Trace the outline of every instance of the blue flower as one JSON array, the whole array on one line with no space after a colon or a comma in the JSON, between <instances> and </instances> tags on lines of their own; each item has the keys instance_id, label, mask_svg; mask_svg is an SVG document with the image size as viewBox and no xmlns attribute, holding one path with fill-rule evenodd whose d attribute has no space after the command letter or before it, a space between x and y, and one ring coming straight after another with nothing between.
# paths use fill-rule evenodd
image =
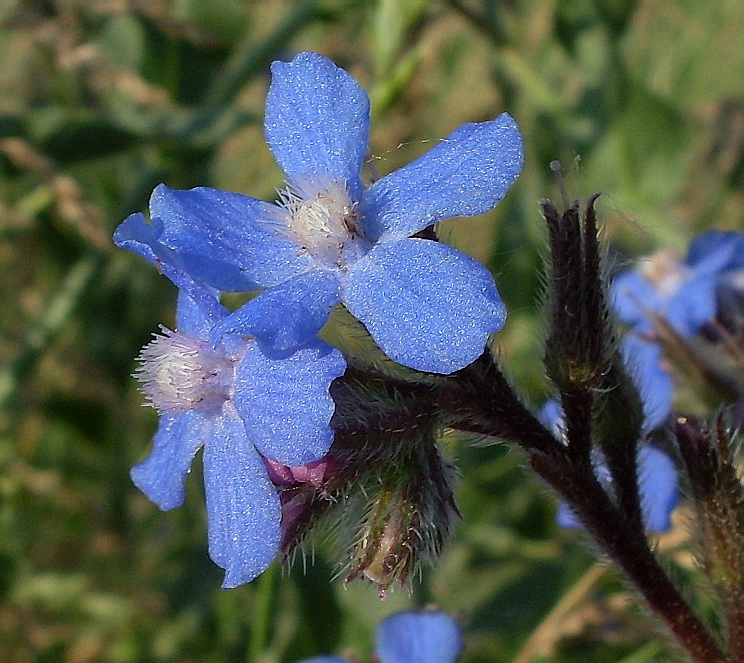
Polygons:
<instances>
[{"instance_id":1,"label":"blue flower","mask_svg":"<svg viewBox=\"0 0 744 663\"><path fill-rule=\"evenodd\" d=\"M182 270L160 260L152 249L158 245L151 227L132 216L116 230L115 242L156 264L179 288L175 332L165 328L141 352L138 374L146 398L161 416L151 455L130 472L134 483L162 510L174 509L184 502L184 481L197 450L204 448L203 460L210 558L226 571L222 587L229 588L251 581L271 563L279 550L281 511L279 496L269 477L263 456L289 466L300 465L319 459L327 453L333 438L329 423L335 406L327 391L332 380L344 373L345 362L339 352L319 340L312 340L292 354L281 358L264 353L254 340L227 335L217 347L208 340L213 328L229 315L218 300L216 291L196 284Z\"/></svg>"},{"instance_id":2,"label":"blue flower","mask_svg":"<svg viewBox=\"0 0 744 663\"><path fill-rule=\"evenodd\" d=\"M488 335L501 329L506 310L487 268L442 243L414 237L419 232L442 219L486 213L500 201L522 170L523 152L520 133L513 119L504 113L494 121L463 125L424 156L366 187L360 175L368 148L369 98L353 78L322 55L302 52L290 62L274 62L264 121L267 140L288 181L276 205L208 187L179 192L160 185L154 192L149 205L158 247L152 247L161 260L173 259L197 281L224 291L267 290L247 307L239 309L214 330L212 338L234 331L246 332L270 348L288 350L304 343L322 328L335 304L342 302L393 360L418 370L446 373L462 368L482 354Z\"/></svg>"},{"instance_id":3,"label":"blue flower","mask_svg":"<svg viewBox=\"0 0 744 663\"><path fill-rule=\"evenodd\" d=\"M672 460L667 454L652 446L646 445L639 452L639 485L641 496L643 518L646 529L651 532L661 533L672 529L671 515L679 502L678 477L676 468ZM572 511L565 503L561 503L558 508L557 521L560 527L568 529L576 529L581 527ZM606 484L610 481L607 469L601 466L597 469L601 478Z\"/></svg>"},{"instance_id":4,"label":"blue flower","mask_svg":"<svg viewBox=\"0 0 744 663\"><path fill-rule=\"evenodd\" d=\"M630 332L622 340L620 349L627 367L635 378L644 411L644 428L649 431L659 428L667 423L672 413L672 404L674 385L672 378L664 368L662 363L663 355L661 347L639 334Z\"/></svg>"},{"instance_id":5,"label":"blue flower","mask_svg":"<svg viewBox=\"0 0 744 663\"><path fill-rule=\"evenodd\" d=\"M454 620L444 613L437 611L423 610L396 613L384 620L379 626L376 641L376 653L380 663L455 663L462 652L463 647L462 634L458 625ZM302 663L349 663L346 659L330 656L323 656L307 659Z\"/></svg>"},{"instance_id":6,"label":"blue flower","mask_svg":"<svg viewBox=\"0 0 744 663\"><path fill-rule=\"evenodd\" d=\"M744 274L744 233L712 231L695 239L690 245L686 259L682 262L669 252L663 252L649 258L639 269L622 273L613 281L614 305L621 320L641 333L653 330L653 321L649 314L661 315L675 332L684 337L696 336L716 315L719 302L730 286L733 276Z\"/></svg>"},{"instance_id":7,"label":"blue flower","mask_svg":"<svg viewBox=\"0 0 744 663\"><path fill-rule=\"evenodd\" d=\"M665 532L672 528L671 515L679 502L678 479L677 471L671 458L665 453L650 445L644 445L638 452L639 476L639 485L643 518L646 529L652 532ZM556 401L550 400L541 408L540 419L558 435L562 435L562 410ZM557 521L560 527L570 529L581 528L580 524L571 510L564 502L558 506ZM601 482L610 487L612 480L600 454L596 455L595 470Z\"/></svg>"}]
</instances>

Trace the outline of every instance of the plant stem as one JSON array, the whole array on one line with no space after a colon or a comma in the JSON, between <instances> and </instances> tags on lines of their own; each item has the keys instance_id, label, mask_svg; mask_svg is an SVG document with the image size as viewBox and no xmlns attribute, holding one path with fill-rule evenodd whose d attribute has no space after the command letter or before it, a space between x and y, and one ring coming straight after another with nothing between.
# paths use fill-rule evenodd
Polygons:
<instances>
[{"instance_id":1,"label":"plant stem","mask_svg":"<svg viewBox=\"0 0 744 663\"><path fill-rule=\"evenodd\" d=\"M614 504L594 476L582 476L561 459L548 458L534 454L531 463L534 470L555 489L569 505L592 537L609 557L622 569L643 596L649 606L666 624L683 648L699 663L725 663L727 659L708 630L662 569L643 535L635 532L630 526L625 516Z\"/></svg>"}]
</instances>

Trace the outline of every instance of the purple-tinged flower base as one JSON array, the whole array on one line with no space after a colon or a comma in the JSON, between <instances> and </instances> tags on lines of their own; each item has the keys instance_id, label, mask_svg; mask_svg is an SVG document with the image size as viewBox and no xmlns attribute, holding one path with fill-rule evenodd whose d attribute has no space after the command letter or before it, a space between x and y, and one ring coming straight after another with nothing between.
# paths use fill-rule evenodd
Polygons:
<instances>
[{"instance_id":1,"label":"purple-tinged flower base","mask_svg":"<svg viewBox=\"0 0 744 663\"><path fill-rule=\"evenodd\" d=\"M230 292L269 288L251 303L250 311L238 310L213 331L213 337L241 330L275 351L289 351L313 337L327 320L332 307L341 301L367 328L377 343L393 360L419 370L448 374L465 366L481 355L489 335L503 327L506 311L487 268L441 243L408 238L443 219L481 214L496 206L520 173L523 159L522 139L514 120L505 114L490 122L463 125L421 158L365 188L360 172L368 149L369 98L352 77L321 55L302 52L290 62L274 62L264 122L267 140L289 183L274 206L243 195L204 188L178 192L160 186L154 193L150 205L156 244L152 246L159 259L181 267L198 283Z\"/></svg>"}]
</instances>

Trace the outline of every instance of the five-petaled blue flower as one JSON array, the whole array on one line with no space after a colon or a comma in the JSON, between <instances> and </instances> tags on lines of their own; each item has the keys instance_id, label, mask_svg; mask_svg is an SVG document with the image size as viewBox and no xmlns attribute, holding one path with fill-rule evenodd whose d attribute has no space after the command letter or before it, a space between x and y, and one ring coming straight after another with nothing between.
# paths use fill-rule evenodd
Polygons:
<instances>
[{"instance_id":1,"label":"five-petaled blue flower","mask_svg":"<svg viewBox=\"0 0 744 663\"><path fill-rule=\"evenodd\" d=\"M667 454L653 446L646 444L638 451L638 471L643 519L646 529L651 532L665 532L672 528L671 515L679 502L678 475L673 461ZM540 419L558 435L563 435L563 411L556 401L550 400L541 408ZM574 529L581 527L573 512L564 502L558 506L557 521L560 527ZM596 454L595 470L601 482L606 486L611 486L612 480L600 454Z\"/></svg>"},{"instance_id":2,"label":"five-petaled blue flower","mask_svg":"<svg viewBox=\"0 0 744 663\"><path fill-rule=\"evenodd\" d=\"M457 623L445 613L432 610L398 612L383 621L378 628L376 643L376 654L380 663L456 663L463 649L462 633ZM333 656L321 656L303 661L302 663L350 663L345 659Z\"/></svg>"},{"instance_id":3,"label":"five-petaled blue flower","mask_svg":"<svg viewBox=\"0 0 744 663\"><path fill-rule=\"evenodd\" d=\"M286 175L287 185L274 205L242 195L208 188L178 191L160 185L151 196L150 207L159 245L154 248L161 260L175 259L196 281L223 291L266 290L249 305L236 311L212 331L213 342L222 334L236 331L249 334L274 350L291 350L315 336L327 320L333 306L340 302L363 324L387 355L401 364L424 371L449 373L470 363L482 353L489 334L503 327L506 310L487 268L442 243L415 237L418 232L443 219L485 213L498 203L519 175L523 160L522 138L513 119L505 113L493 121L463 125L421 158L366 187L360 175L368 148L369 98L352 77L320 54L301 53L290 62L274 62L266 109L265 128L268 144Z\"/></svg>"},{"instance_id":4,"label":"five-petaled blue flower","mask_svg":"<svg viewBox=\"0 0 744 663\"><path fill-rule=\"evenodd\" d=\"M335 407L328 391L331 381L345 372L345 361L339 352L320 340L312 340L288 356L277 357L266 355L254 340L228 335L216 347L208 339L213 328L228 316L228 311L218 302L217 291L195 284L186 273L157 257L153 249L157 244L153 228L134 215L116 230L115 242L155 263L179 288L176 331L165 330L141 351L138 375L150 404L158 410L161 418L150 456L131 471L134 482L160 509L171 510L184 502L184 482L196 452L204 446L203 466L208 522L209 553L214 562L226 570L222 587L229 588L251 581L271 563L279 550L281 511L279 496L268 475L262 456L289 466L302 465L326 455L333 437L329 424Z\"/></svg>"},{"instance_id":5,"label":"five-petaled blue flower","mask_svg":"<svg viewBox=\"0 0 744 663\"><path fill-rule=\"evenodd\" d=\"M653 329L653 314L661 315L676 333L684 337L695 336L715 318L722 300L731 288L738 288L740 293L744 288L740 281L744 278L744 233L731 231L711 231L700 236L691 242L686 259L681 261L671 254L664 253L653 256L641 265L640 269L622 273L613 281L614 306L621 320L639 332L647 332Z\"/></svg>"},{"instance_id":6,"label":"five-petaled blue flower","mask_svg":"<svg viewBox=\"0 0 744 663\"><path fill-rule=\"evenodd\" d=\"M686 259L682 262L671 252L662 252L651 257L642 263L639 269L626 271L617 276L612 283L613 305L621 321L631 328L623 340L622 349L627 362L637 375L646 417L647 429L656 428L667 420L672 410L673 380L662 365L662 348L656 341L654 331L657 316L684 338L695 337L716 318L742 317L744 313L744 233L712 231L698 237L691 242Z\"/></svg>"}]
</instances>

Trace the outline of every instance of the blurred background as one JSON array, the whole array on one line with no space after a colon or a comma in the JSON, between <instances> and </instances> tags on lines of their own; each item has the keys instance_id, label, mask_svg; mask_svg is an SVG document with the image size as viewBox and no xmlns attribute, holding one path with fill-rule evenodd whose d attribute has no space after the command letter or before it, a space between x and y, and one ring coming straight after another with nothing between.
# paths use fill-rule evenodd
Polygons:
<instances>
[{"instance_id":1,"label":"blurred background","mask_svg":"<svg viewBox=\"0 0 744 663\"><path fill-rule=\"evenodd\" d=\"M511 316L498 341L509 373L534 406L546 395L539 364L540 257L546 247L537 200L559 196L548 163L560 159L573 197L603 191L599 207L616 264L667 245L683 252L690 237L708 228L741 229L744 205L744 6L739 0L219 0L0 0L0 660L10 662L290 662L311 654L354 651L364 661L372 652L374 627L386 613L431 602L458 617L466 632L465 662L667 661L673 659L619 577L597 565L581 537L554 527L555 501L526 473L521 455L499 446L477 447L453 438L447 444L460 470L459 504L464 516L448 555L408 591L394 591L381 603L373 586L342 584L333 550L320 545L287 569L274 568L248 587L220 591L222 572L208 560L200 467L195 467L184 507L164 515L131 485L127 471L147 453L157 420L136 389L134 358L160 324L173 325L175 290L144 261L112 247L111 232L127 214L146 209L150 192L160 181L179 189L203 184L272 199L283 178L264 142L262 124L269 63L306 49L321 52L352 73L371 95L373 119L370 148L382 175L419 156L463 122L488 120L507 110L521 125L527 149L523 175L496 211L482 218L447 222L444 237L492 268ZM694 578L681 527L661 539L660 546L678 578Z\"/></svg>"}]
</instances>

